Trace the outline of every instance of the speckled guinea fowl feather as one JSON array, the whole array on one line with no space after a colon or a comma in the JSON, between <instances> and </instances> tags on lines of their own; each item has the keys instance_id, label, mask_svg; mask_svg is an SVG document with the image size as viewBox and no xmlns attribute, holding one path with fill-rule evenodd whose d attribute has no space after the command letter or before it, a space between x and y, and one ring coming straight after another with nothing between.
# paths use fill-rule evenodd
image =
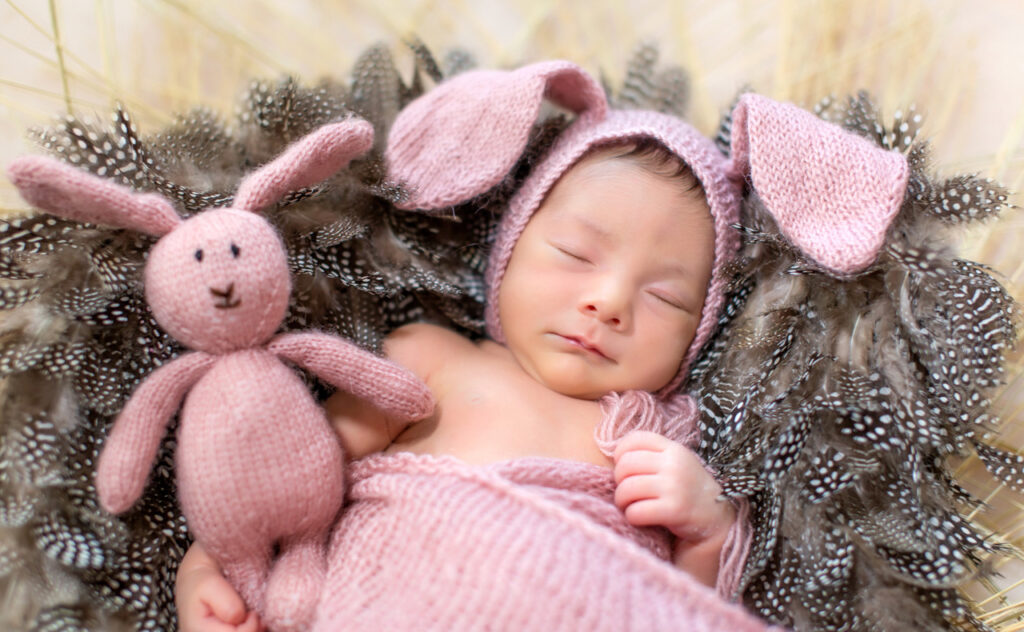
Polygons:
<instances>
[{"instance_id":1,"label":"speckled guinea fowl feather","mask_svg":"<svg viewBox=\"0 0 1024 632\"><path fill-rule=\"evenodd\" d=\"M989 407L994 390L1003 383L1003 356L1017 340L1018 307L987 267L955 257L945 225L985 220L1007 206L1007 191L998 184L969 175L937 179L930 174L927 144L917 138L922 118L912 109L897 113L892 125L884 125L871 99L861 93L843 103L829 98L815 112L885 148L907 153L912 172L905 200L876 262L853 278L835 278L790 246L778 232L754 189L745 197L741 231L744 241L719 335L706 346L690 379L702 409L702 453L723 477L727 495L749 495L754 509L754 540L744 579L746 604L769 619L804 630L987 630L955 588L986 568L986 561L1004 550L967 517L980 504L955 481L952 467L975 451L994 476L1020 491L1024 459L983 443L994 422ZM731 125L727 117L718 137L727 142Z\"/></svg>"}]
</instances>

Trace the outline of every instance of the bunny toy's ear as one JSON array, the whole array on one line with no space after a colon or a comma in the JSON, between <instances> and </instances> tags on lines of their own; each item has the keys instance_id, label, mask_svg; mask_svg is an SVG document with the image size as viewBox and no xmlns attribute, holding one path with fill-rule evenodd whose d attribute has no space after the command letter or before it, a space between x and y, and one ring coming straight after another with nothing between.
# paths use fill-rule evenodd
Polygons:
<instances>
[{"instance_id":1,"label":"bunny toy's ear","mask_svg":"<svg viewBox=\"0 0 1024 632\"><path fill-rule=\"evenodd\" d=\"M233 204L235 208L258 211L281 199L287 192L318 184L346 166L350 161L362 155L373 146L373 129L370 123L360 119L353 118L322 126L289 146L282 154L245 178L238 188Z\"/></svg>"},{"instance_id":2,"label":"bunny toy's ear","mask_svg":"<svg viewBox=\"0 0 1024 632\"><path fill-rule=\"evenodd\" d=\"M15 160L8 168L8 177L19 190L24 199L36 207L57 216L77 221L127 228L155 236L161 236L171 231L181 220L172 205L164 197L150 193L139 193L129 188L94 175L51 158L40 156L25 156Z\"/></svg>"},{"instance_id":3,"label":"bunny toy's ear","mask_svg":"<svg viewBox=\"0 0 1024 632\"><path fill-rule=\"evenodd\" d=\"M386 157L390 177L408 189L409 197L399 207L436 210L467 200L486 191L500 182L513 167L524 149L545 98L588 118L599 121L607 112L606 98L599 83L575 64L563 61L551 61L530 65L514 71L472 71L457 76L441 84L403 109L392 126L387 143Z\"/></svg>"},{"instance_id":4,"label":"bunny toy's ear","mask_svg":"<svg viewBox=\"0 0 1024 632\"><path fill-rule=\"evenodd\" d=\"M826 268L841 275L848 275L863 270L875 260L889 226L901 206L907 185L909 170L905 157L898 153L884 150L868 141L791 104L780 103L756 94L744 94L734 110L731 149L734 170L746 177L777 223L781 232L808 256Z\"/></svg>"}]
</instances>

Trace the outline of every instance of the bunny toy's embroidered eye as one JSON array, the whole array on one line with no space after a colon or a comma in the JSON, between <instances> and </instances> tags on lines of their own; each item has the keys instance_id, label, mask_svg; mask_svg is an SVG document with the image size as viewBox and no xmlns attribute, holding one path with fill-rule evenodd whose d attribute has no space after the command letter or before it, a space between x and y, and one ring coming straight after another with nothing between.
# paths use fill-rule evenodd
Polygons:
<instances>
[{"instance_id":1,"label":"bunny toy's embroidered eye","mask_svg":"<svg viewBox=\"0 0 1024 632\"><path fill-rule=\"evenodd\" d=\"M234 258L238 257L240 253L240 249L236 244L232 243L230 247L230 250Z\"/></svg>"},{"instance_id":2,"label":"bunny toy's embroidered eye","mask_svg":"<svg viewBox=\"0 0 1024 632\"><path fill-rule=\"evenodd\" d=\"M201 262L203 257L203 253L202 249L197 249L194 254L196 260Z\"/></svg>"}]
</instances>

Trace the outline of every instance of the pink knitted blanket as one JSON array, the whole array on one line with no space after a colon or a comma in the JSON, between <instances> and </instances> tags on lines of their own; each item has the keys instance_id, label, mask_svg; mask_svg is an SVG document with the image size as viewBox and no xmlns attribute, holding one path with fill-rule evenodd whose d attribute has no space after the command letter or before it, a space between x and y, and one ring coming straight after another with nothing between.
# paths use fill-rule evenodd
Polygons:
<instances>
[{"instance_id":1,"label":"pink knitted blanket","mask_svg":"<svg viewBox=\"0 0 1024 632\"><path fill-rule=\"evenodd\" d=\"M612 503L614 485L610 470L594 465L542 458L523 459L486 466L469 466L453 458L399 454L370 456L350 468L350 500L331 542L328 574L314 630L321 632L340 630L675 630L744 632L774 630L669 564L669 533L659 529L631 527Z\"/></svg>"}]
</instances>

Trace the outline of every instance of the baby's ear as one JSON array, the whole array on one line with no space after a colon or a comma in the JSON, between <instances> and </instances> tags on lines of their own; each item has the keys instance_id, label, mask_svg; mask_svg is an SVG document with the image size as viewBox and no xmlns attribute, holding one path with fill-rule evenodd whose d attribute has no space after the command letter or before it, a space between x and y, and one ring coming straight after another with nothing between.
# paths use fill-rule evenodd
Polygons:
<instances>
[{"instance_id":1,"label":"baby's ear","mask_svg":"<svg viewBox=\"0 0 1024 632\"><path fill-rule=\"evenodd\" d=\"M732 115L733 123L731 149L734 170L746 177L777 223L782 234L817 263L844 276L864 269L875 260L889 226L901 206L907 186L909 167L903 154L884 150L870 142L791 104L777 102L762 96L748 93L742 96Z\"/></svg>"},{"instance_id":2,"label":"baby's ear","mask_svg":"<svg viewBox=\"0 0 1024 632\"><path fill-rule=\"evenodd\" d=\"M160 236L169 232L182 221L173 207L164 197L150 193L140 193L122 185L112 182L48 157L40 156L26 156L16 159L8 168L8 177L19 190L24 199L36 207L57 216L77 221L131 229L154 236Z\"/></svg>"},{"instance_id":3,"label":"baby's ear","mask_svg":"<svg viewBox=\"0 0 1024 632\"><path fill-rule=\"evenodd\" d=\"M374 134L371 124L361 119L352 118L322 126L289 146L282 154L245 178L238 188L233 204L234 208L257 211L281 199L287 192L318 184L342 169L352 160L362 155L372 147Z\"/></svg>"},{"instance_id":4,"label":"baby's ear","mask_svg":"<svg viewBox=\"0 0 1024 632\"><path fill-rule=\"evenodd\" d=\"M575 64L563 61L536 63L514 71L474 71L461 74L441 84L403 109L390 130L386 153L389 176L408 189L410 197L400 207L436 210L473 198L498 184L510 171L524 150L544 99L548 99L583 116L602 119L607 111L606 97L599 83Z\"/></svg>"}]
</instances>

